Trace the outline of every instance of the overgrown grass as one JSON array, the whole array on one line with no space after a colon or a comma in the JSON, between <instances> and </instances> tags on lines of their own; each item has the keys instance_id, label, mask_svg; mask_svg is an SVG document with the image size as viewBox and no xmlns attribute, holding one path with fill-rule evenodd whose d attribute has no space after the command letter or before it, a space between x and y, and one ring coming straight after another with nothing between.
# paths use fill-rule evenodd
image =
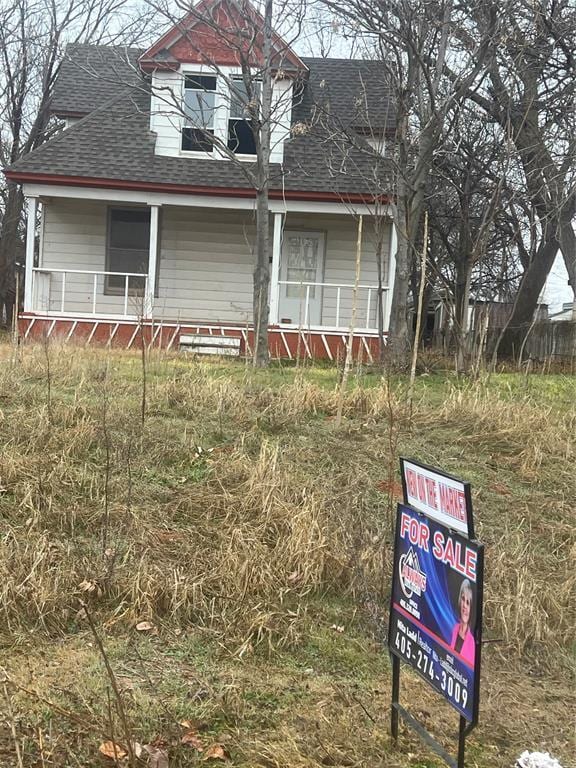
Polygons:
<instances>
[{"instance_id":1,"label":"overgrown grass","mask_svg":"<svg viewBox=\"0 0 576 768\"><path fill-rule=\"evenodd\" d=\"M330 368L277 367L257 372L240 363L202 362L154 352L147 361L146 420L141 425L142 367L138 355L51 345L24 348L15 366L6 347L0 365L0 636L11 677L20 684L32 673L43 696L80 710L105 733L106 680L78 601L85 600L104 637L115 668L134 680L127 699L136 734L142 741L156 736L178 743L178 720L193 714L207 721L209 738L231 738L234 762L244 766L403 765L426 758L412 739L408 752L391 753L386 731L388 665L382 646L390 581L392 529L399 455L410 455L472 480L478 533L487 546L485 625L487 669L491 669L485 712L497 719L499 685L503 702L515 688L506 675L535 673L570 696L567 682L574 627L574 471L576 419L574 379L566 376L527 377L502 374L473 383L443 374L419 377L411 422L408 417L405 381L360 371L346 393L343 427L335 429L338 372ZM540 716L524 713L509 725L507 747L498 746L493 728L477 738L475 758L478 765L508 765L534 730L562 750L570 725L554 721L555 704ZM38 739L24 722L56 721L53 709L21 691L13 697L21 717L23 748L38 758ZM93 748L94 732L62 724L57 727L59 766ZM409 678L422 718L443 729L433 696ZM53 690L58 678L38 662L56 649L67 693ZM171 746L172 766L195 764L189 749ZM134 628L142 619L153 623L159 634L142 637ZM194 699L187 681L191 668L206 696ZM324 696L330 715L315 713ZM7 735L6 753L14 761L12 737ZM69 749L68 732L73 732L79 746ZM501 759L494 756L492 746L504 749ZM527 684L523 695L536 695Z\"/></svg>"}]
</instances>

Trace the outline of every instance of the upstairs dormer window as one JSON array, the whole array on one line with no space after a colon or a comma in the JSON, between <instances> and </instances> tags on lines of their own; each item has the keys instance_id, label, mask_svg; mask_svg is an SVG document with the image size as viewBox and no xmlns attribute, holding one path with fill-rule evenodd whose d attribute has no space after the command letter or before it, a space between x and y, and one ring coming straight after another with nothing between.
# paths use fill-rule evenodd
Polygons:
<instances>
[{"instance_id":1,"label":"upstairs dormer window","mask_svg":"<svg viewBox=\"0 0 576 768\"><path fill-rule=\"evenodd\" d=\"M184 78L184 111L185 119L182 131L182 150L189 151L212 152L214 145L209 136L214 134L214 126L216 103L217 76L186 74Z\"/></svg>"},{"instance_id":2,"label":"upstairs dormer window","mask_svg":"<svg viewBox=\"0 0 576 768\"><path fill-rule=\"evenodd\" d=\"M252 104L243 77L234 77L232 80L230 98L230 107L228 123L228 148L237 155L256 155L256 145L251 125L250 114L253 108L257 109L260 101L260 82L251 81L253 106Z\"/></svg>"}]
</instances>

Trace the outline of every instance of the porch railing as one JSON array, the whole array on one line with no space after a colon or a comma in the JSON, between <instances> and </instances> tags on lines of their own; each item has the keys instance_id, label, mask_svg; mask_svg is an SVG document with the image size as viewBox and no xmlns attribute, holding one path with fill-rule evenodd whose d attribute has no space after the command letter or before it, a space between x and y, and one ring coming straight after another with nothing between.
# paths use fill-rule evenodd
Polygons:
<instances>
[{"instance_id":1,"label":"porch railing","mask_svg":"<svg viewBox=\"0 0 576 768\"><path fill-rule=\"evenodd\" d=\"M345 331L349 329L351 320L354 286L353 284L319 282L305 282L280 280L278 283L280 296L284 286L294 286L300 288L300 294L296 299L299 303L298 321L287 324L282 322L282 297L278 303L279 307L280 325L299 326L306 328L320 327L326 329L337 331ZM356 300L356 329L371 332L378 332L378 286L359 284ZM311 293L313 289L320 292L320 323L313 323L311 303ZM386 285L383 290L381 311L386 317L386 304L388 300L388 289Z\"/></svg>"},{"instance_id":2,"label":"porch railing","mask_svg":"<svg viewBox=\"0 0 576 768\"><path fill-rule=\"evenodd\" d=\"M148 275L144 273L125 273L110 271L34 267L31 311L48 314L81 317L137 318L148 313ZM344 332L349 329L351 321L354 285L349 283L282 281L278 282L279 324L284 327L315 329ZM376 333L378 326L378 287L374 285L360 284L358 288L355 330ZM282 322L283 300L280 296L288 285L298 288L296 296L290 297L291 307L296 310L290 322ZM388 287L383 288L382 313L385 318L388 299ZM109 285L112 277L115 285ZM195 307L190 307L192 314Z\"/></svg>"},{"instance_id":3,"label":"porch railing","mask_svg":"<svg viewBox=\"0 0 576 768\"><path fill-rule=\"evenodd\" d=\"M96 317L101 314L126 318L133 318L144 314L148 293L148 275L144 273L123 273L119 272L35 267L33 271L32 311L50 314ZM110 278L117 278L115 286L110 285Z\"/></svg>"}]
</instances>

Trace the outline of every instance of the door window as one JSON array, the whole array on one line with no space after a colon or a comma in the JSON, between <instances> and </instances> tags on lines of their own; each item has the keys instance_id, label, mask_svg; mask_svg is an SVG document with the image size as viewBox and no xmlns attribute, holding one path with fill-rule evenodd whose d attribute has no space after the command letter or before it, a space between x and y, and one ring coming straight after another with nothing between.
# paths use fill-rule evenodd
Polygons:
<instances>
[{"instance_id":1,"label":"door window","mask_svg":"<svg viewBox=\"0 0 576 768\"><path fill-rule=\"evenodd\" d=\"M312 237L288 235L287 272L286 278L287 282L312 283L317 281L318 258L319 252L319 238ZM297 298L306 293L306 286L296 285L286 285L286 298ZM316 288L310 285L309 290L309 298L314 300Z\"/></svg>"}]
</instances>

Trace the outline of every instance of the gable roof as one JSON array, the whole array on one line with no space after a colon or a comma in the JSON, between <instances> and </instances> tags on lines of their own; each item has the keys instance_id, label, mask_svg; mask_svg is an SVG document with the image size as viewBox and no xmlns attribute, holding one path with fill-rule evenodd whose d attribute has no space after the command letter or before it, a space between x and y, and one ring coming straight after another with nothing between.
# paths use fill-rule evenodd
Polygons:
<instances>
[{"instance_id":1,"label":"gable roof","mask_svg":"<svg viewBox=\"0 0 576 768\"><path fill-rule=\"evenodd\" d=\"M180 63L211 63L219 65L240 65L242 57L249 56L253 65L258 67L262 56L262 33L265 20L249 0L200 0L185 17L174 24L161 38L141 55L140 64L143 70L170 69ZM277 33L273 31L272 42L272 52L276 67L297 72L306 68L301 59Z\"/></svg>"},{"instance_id":2,"label":"gable roof","mask_svg":"<svg viewBox=\"0 0 576 768\"><path fill-rule=\"evenodd\" d=\"M82 45L69 47L54 92L51 109L57 114L86 114L83 119L7 169L6 175L13 180L91 186L162 189L166 191L253 196L254 192L239 164L224 159L171 157L155 154L155 135L149 131L150 84L137 69L138 49L116 49L97 46ZM314 126L285 142L284 164L271 167L271 195L312 199L371 197L385 189L389 163L384 159L379 162L344 142L336 142L328 136L316 113L337 117L343 123L356 120L361 113L351 102L348 88L369 78L376 88L367 101L385 99L379 110L374 110L375 122L392 119L386 92L376 83L377 63L345 60L303 59L310 73L294 103L292 122ZM314 95L318 91L324 95L326 103L319 106Z\"/></svg>"}]
</instances>

